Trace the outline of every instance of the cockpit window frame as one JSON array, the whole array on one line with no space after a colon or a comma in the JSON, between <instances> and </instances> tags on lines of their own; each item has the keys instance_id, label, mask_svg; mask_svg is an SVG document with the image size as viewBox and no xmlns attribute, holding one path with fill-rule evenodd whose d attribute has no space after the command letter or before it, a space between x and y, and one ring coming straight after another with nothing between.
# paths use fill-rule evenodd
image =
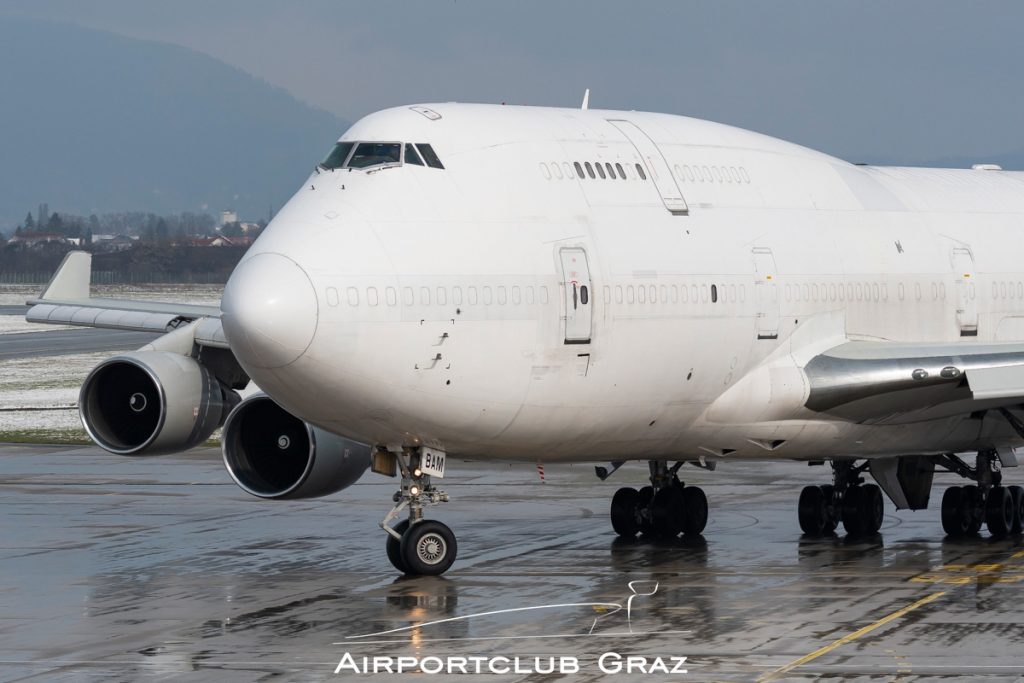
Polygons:
<instances>
[{"instance_id":1,"label":"cockpit window frame","mask_svg":"<svg viewBox=\"0 0 1024 683\"><path fill-rule=\"evenodd\" d=\"M317 168L321 170L350 170L371 171L387 168L398 167L407 164L424 168L444 169L445 168L430 143L419 143L388 140L338 140L324 160L318 163ZM353 166L352 162L363 145L398 146L398 156L397 160L382 161L364 166ZM337 160L328 165L334 154L343 146L349 146L342 162L337 166Z\"/></svg>"},{"instance_id":2,"label":"cockpit window frame","mask_svg":"<svg viewBox=\"0 0 1024 683\"><path fill-rule=\"evenodd\" d=\"M415 147L415 144L410 142L406 142L403 147L402 158L402 163L420 166L426 166L421 156ZM409 161L410 153L415 160L413 161Z\"/></svg>"},{"instance_id":3,"label":"cockpit window frame","mask_svg":"<svg viewBox=\"0 0 1024 683\"><path fill-rule=\"evenodd\" d=\"M338 140L325 159L318 164L321 169L328 170L334 170L347 168L347 164L353 153L357 145L357 142L342 140ZM341 164L333 166L328 166L326 162L329 161L337 149L343 145L349 145L349 148Z\"/></svg>"},{"instance_id":4,"label":"cockpit window frame","mask_svg":"<svg viewBox=\"0 0 1024 683\"><path fill-rule=\"evenodd\" d=\"M392 140L360 140L355 142L352 152L347 159L345 168L365 171L371 169L394 167L402 165L403 142ZM353 166L350 164L362 145L396 145L398 148L398 159L395 161L388 161L375 163L364 166Z\"/></svg>"},{"instance_id":5,"label":"cockpit window frame","mask_svg":"<svg viewBox=\"0 0 1024 683\"><path fill-rule=\"evenodd\" d=\"M428 167L443 170L445 168L439 157L430 143L415 143L418 151Z\"/></svg>"}]
</instances>

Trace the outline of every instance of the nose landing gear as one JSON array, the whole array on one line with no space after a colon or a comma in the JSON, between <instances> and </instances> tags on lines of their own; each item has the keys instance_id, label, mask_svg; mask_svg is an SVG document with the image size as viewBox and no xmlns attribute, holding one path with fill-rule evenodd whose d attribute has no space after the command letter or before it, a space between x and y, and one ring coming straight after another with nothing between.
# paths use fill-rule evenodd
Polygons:
<instances>
[{"instance_id":1,"label":"nose landing gear","mask_svg":"<svg viewBox=\"0 0 1024 683\"><path fill-rule=\"evenodd\" d=\"M449 569L457 556L457 542L454 534L448 526L436 520L424 520L422 511L425 506L448 502L450 496L431 484L430 477L419 469L420 453L415 449L406 449L400 454L394 454L402 477L401 488L393 496L394 506L379 524L388 535L386 543L387 556L395 568L405 574L418 575L440 575ZM408 519L400 521L393 527L389 524L407 508L409 512Z\"/></svg>"},{"instance_id":2,"label":"nose landing gear","mask_svg":"<svg viewBox=\"0 0 1024 683\"><path fill-rule=\"evenodd\" d=\"M678 462L670 468L664 461L649 461L651 485L638 490L628 487L620 488L612 498L610 515L613 528L618 535L624 537L633 537L639 532L667 537L674 537L681 533L698 534L704 530L708 516L708 502L703 490L694 486L686 486L677 478L677 473L683 462Z\"/></svg>"}]
</instances>

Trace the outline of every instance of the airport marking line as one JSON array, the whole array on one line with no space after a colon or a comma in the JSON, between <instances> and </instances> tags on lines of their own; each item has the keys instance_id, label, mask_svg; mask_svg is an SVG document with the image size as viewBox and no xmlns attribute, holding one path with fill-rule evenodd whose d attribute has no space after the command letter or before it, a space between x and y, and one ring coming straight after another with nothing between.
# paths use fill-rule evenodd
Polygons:
<instances>
[{"instance_id":1,"label":"airport marking line","mask_svg":"<svg viewBox=\"0 0 1024 683\"><path fill-rule=\"evenodd\" d=\"M981 562L964 564L946 564L911 578L910 582L955 585L966 585L974 583L985 585L1018 583L1024 581L1024 565L1015 563L993 562ZM1010 560L1018 560L1024 558L1024 551L1017 551L1010 556Z\"/></svg>"},{"instance_id":2,"label":"airport marking line","mask_svg":"<svg viewBox=\"0 0 1024 683\"><path fill-rule=\"evenodd\" d=\"M777 679L794 669L857 639L905 615L946 595L946 591L940 591L931 594L885 616L880 619L837 640L758 678L758 683L766 683Z\"/></svg>"}]
</instances>

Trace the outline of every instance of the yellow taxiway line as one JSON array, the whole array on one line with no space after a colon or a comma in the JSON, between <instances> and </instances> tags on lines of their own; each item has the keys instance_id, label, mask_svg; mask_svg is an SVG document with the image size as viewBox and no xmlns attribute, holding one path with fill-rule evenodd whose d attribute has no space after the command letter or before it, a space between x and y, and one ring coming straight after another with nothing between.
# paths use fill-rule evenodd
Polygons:
<instances>
[{"instance_id":1,"label":"yellow taxiway line","mask_svg":"<svg viewBox=\"0 0 1024 683\"><path fill-rule=\"evenodd\" d=\"M776 680L790 671L846 644L850 643L882 626L940 598L945 595L947 591L941 591L931 594L885 616L869 625L868 625L787 664L780 668L765 674L757 679L758 683L765 683Z\"/></svg>"}]
</instances>

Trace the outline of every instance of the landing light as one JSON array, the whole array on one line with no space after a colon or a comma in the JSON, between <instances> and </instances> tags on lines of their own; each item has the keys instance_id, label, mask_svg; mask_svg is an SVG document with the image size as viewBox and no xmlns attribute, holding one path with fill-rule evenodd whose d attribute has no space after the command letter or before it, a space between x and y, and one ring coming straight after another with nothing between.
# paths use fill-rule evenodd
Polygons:
<instances>
[{"instance_id":1,"label":"landing light","mask_svg":"<svg viewBox=\"0 0 1024 683\"><path fill-rule=\"evenodd\" d=\"M414 469L413 474L414 477L418 478L422 475L422 471L418 467Z\"/></svg>"},{"instance_id":2,"label":"landing light","mask_svg":"<svg viewBox=\"0 0 1024 683\"><path fill-rule=\"evenodd\" d=\"M414 485L410 487L410 494L414 496L419 494L419 487Z\"/></svg>"}]
</instances>

